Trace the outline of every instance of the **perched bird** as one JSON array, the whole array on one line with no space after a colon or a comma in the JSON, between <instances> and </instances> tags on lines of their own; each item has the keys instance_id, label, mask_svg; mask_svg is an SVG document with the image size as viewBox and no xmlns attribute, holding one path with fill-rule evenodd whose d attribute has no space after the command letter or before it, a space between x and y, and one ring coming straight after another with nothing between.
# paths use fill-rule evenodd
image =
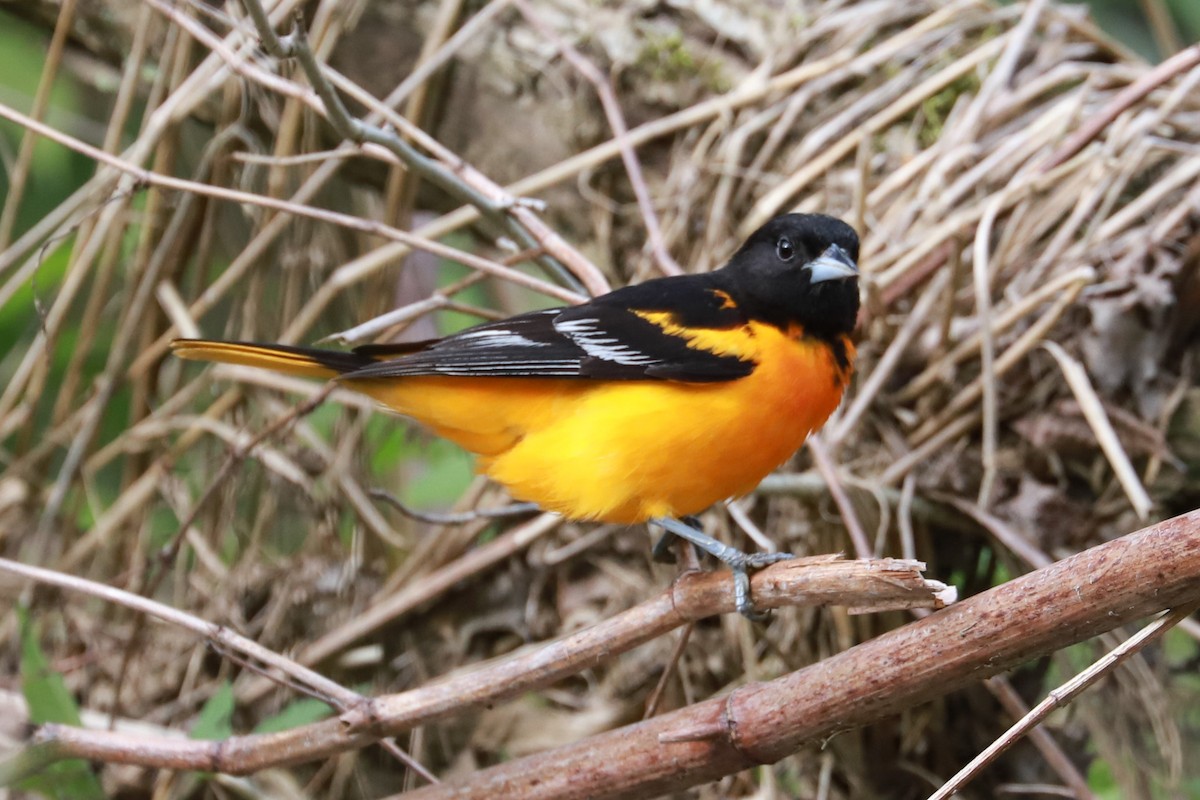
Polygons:
<instances>
[{"instance_id":1,"label":"perched bird","mask_svg":"<svg viewBox=\"0 0 1200 800\"><path fill-rule=\"evenodd\" d=\"M778 553L747 554L707 536L685 520L716 502L751 492L764 476L793 454L838 406L851 374L855 351L851 338L859 306L857 233L843 221L824 215L790 214L776 217L754 232L723 268L708 273L662 278L622 288L576 306L536 311L466 329L445 338L417 343L368 345L345 352L279 345L181 339L171 347L182 358L247 365L314 378L331 378L424 425L479 456L479 469L509 489L513 496L574 519L630 524L652 522L694 543L732 567L738 610L753 617L747 571L792 556Z\"/></svg>"}]
</instances>

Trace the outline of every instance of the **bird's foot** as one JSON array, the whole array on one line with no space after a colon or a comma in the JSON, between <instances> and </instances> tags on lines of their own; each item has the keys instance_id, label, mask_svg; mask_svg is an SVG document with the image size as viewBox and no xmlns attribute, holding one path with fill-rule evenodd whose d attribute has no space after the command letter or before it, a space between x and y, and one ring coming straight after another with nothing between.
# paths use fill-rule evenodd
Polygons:
<instances>
[{"instance_id":1,"label":"bird's foot","mask_svg":"<svg viewBox=\"0 0 1200 800\"><path fill-rule=\"evenodd\" d=\"M749 571L762 568L777 562L794 558L791 553L747 553L720 542L699 530L698 521L693 518L682 520L670 518L655 518L650 521L663 528L667 533L654 545L653 554L656 561L670 556L668 536L673 535L682 538L715 557L731 569L734 579L734 597L736 610L751 621L761 621L767 618L766 614L758 612L754 607L751 596Z\"/></svg>"}]
</instances>

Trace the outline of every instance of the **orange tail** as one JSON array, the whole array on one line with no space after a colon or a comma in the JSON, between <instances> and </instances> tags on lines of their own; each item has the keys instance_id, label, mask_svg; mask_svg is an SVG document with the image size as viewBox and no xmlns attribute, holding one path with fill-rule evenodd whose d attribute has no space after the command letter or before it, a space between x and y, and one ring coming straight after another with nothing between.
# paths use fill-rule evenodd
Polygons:
<instances>
[{"instance_id":1,"label":"orange tail","mask_svg":"<svg viewBox=\"0 0 1200 800\"><path fill-rule=\"evenodd\" d=\"M308 378L329 379L376 362L374 358L356 353L279 345L194 339L176 339L170 345L175 354L184 359L245 365Z\"/></svg>"}]
</instances>

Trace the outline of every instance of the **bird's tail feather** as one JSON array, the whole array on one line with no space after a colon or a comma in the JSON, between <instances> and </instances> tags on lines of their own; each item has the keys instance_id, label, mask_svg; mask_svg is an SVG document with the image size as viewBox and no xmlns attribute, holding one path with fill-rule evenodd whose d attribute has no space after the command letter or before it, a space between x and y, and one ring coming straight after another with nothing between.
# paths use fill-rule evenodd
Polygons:
<instances>
[{"instance_id":1,"label":"bird's tail feather","mask_svg":"<svg viewBox=\"0 0 1200 800\"><path fill-rule=\"evenodd\" d=\"M374 363L376 359L366 355L356 353L280 345L196 339L176 339L171 344L171 348L177 356L185 359L245 365L303 377L327 379L356 370Z\"/></svg>"}]
</instances>

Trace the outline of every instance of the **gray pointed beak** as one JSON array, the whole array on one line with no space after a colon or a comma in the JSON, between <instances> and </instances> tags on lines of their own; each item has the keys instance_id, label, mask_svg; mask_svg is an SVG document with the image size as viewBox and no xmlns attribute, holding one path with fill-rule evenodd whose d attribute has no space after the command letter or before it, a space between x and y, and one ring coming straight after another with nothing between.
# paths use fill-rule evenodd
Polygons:
<instances>
[{"instance_id":1,"label":"gray pointed beak","mask_svg":"<svg viewBox=\"0 0 1200 800\"><path fill-rule=\"evenodd\" d=\"M815 284L826 281L854 278L859 277L859 271L854 261L844 249L835 244L829 246L824 253L808 265L811 275L809 284Z\"/></svg>"}]
</instances>

